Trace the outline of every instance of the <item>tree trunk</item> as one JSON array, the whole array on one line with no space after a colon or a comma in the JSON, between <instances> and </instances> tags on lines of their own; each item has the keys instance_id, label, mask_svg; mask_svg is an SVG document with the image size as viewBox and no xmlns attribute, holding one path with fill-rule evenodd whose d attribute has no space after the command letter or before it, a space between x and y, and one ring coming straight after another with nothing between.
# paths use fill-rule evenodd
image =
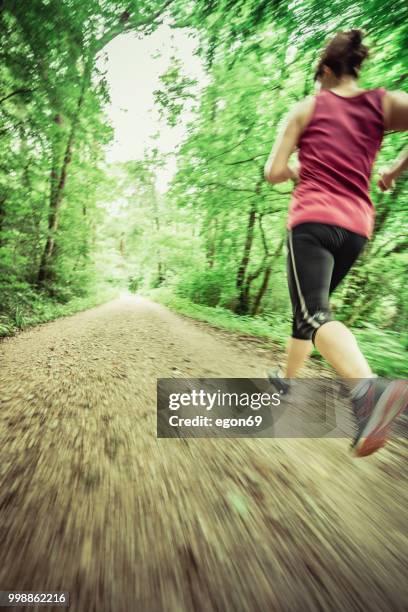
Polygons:
<instances>
[{"instance_id":1,"label":"tree trunk","mask_svg":"<svg viewBox=\"0 0 408 612\"><path fill-rule=\"evenodd\" d=\"M260 217L259 222L262 240L265 252L266 262L263 272L263 277L261 285L256 295L251 313L252 317L258 314L262 300L268 288L273 263L274 259L278 257L282 250L284 243L284 239L281 240L274 253L270 254L266 240L265 234L262 225L262 217Z\"/></svg>"},{"instance_id":2,"label":"tree trunk","mask_svg":"<svg viewBox=\"0 0 408 612\"><path fill-rule=\"evenodd\" d=\"M207 229L205 239L206 253L206 257L207 263L209 268L213 268L215 259L216 246L217 224L217 219L213 217L213 219L209 221L207 225Z\"/></svg>"},{"instance_id":3,"label":"tree trunk","mask_svg":"<svg viewBox=\"0 0 408 612\"><path fill-rule=\"evenodd\" d=\"M89 84L91 76L93 56L89 56L82 79L81 89L77 104L76 111L72 121L70 130L61 166L59 171L55 164L51 171L50 203L48 217L48 231L47 238L41 259L38 274L38 283L42 284L49 278L50 266L53 258L55 243L55 235L58 228L60 206L63 198L67 175L67 170L72 158L72 154L79 122L87 88ZM55 119L56 123L61 122L57 115Z\"/></svg>"},{"instance_id":4,"label":"tree trunk","mask_svg":"<svg viewBox=\"0 0 408 612\"><path fill-rule=\"evenodd\" d=\"M154 220L157 232L157 235L160 235L160 228L161 230L159 211L157 199L157 194L153 185L152 192L153 212L154 216ZM164 270L162 260L162 255L160 247L158 250L157 273L157 286L161 285L165 279Z\"/></svg>"},{"instance_id":5,"label":"tree trunk","mask_svg":"<svg viewBox=\"0 0 408 612\"><path fill-rule=\"evenodd\" d=\"M5 242L3 233L6 214L5 208L6 196L1 196L0 199L0 247L4 245Z\"/></svg>"},{"instance_id":6,"label":"tree trunk","mask_svg":"<svg viewBox=\"0 0 408 612\"><path fill-rule=\"evenodd\" d=\"M375 245L375 241L371 241L367 246L361 259L358 265L352 269L348 282L348 286L342 301L341 308L349 308L351 309L345 321L345 325L352 325L361 313L360 303L368 295L367 286L370 276L369 270L367 268L371 260L377 255L374 249ZM382 206L377 212L375 225L375 236L379 235L383 228L393 207L388 202L385 206L382 200ZM392 193L391 200L397 200L402 189L402 185L398 184L396 189ZM364 307L364 313L369 311Z\"/></svg>"},{"instance_id":7,"label":"tree trunk","mask_svg":"<svg viewBox=\"0 0 408 612\"><path fill-rule=\"evenodd\" d=\"M261 285L255 297L254 303L252 308L251 315L254 316L258 314L261 302L268 288L269 281L271 273L272 267L272 261L264 269L263 277Z\"/></svg>"},{"instance_id":8,"label":"tree trunk","mask_svg":"<svg viewBox=\"0 0 408 612\"><path fill-rule=\"evenodd\" d=\"M119 241L119 251L121 256L124 257L125 255L125 248L124 235L122 232L122 234Z\"/></svg>"},{"instance_id":9,"label":"tree trunk","mask_svg":"<svg viewBox=\"0 0 408 612\"><path fill-rule=\"evenodd\" d=\"M249 299L249 293L250 283L253 279L248 282L245 279L250 257L250 252L253 240L255 220L256 220L256 207L255 198L249 215L247 229L247 236L244 249L244 254L238 269L237 280L236 284L238 291L238 302L235 311L238 314L248 314L250 308ZM285 60L287 48L288 34L286 31L286 37L282 47L282 51L280 59L281 75L281 85L279 89L278 97L282 96L283 87L283 83L288 70ZM255 190L258 195L264 179L263 172L263 167L260 167L260 180L257 182ZM280 121L280 115L277 119L277 123Z\"/></svg>"},{"instance_id":10,"label":"tree trunk","mask_svg":"<svg viewBox=\"0 0 408 612\"><path fill-rule=\"evenodd\" d=\"M250 259L250 253L253 242L255 221L256 221L256 207L255 200L253 200L250 211L249 211L244 249L243 255L237 273L236 285L238 292L238 303L235 312L238 314L247 314L249 310L248 295L248 288L245 279L248 266Z\"/></svg>"}]
</instances>

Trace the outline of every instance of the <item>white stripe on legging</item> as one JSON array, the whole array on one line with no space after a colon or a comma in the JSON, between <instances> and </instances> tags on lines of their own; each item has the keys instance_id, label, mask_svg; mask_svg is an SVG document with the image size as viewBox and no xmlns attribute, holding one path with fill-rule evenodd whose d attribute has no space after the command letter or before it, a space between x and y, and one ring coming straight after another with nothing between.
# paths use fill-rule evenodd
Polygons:
<instances>
[{"instance_id":1,"label":"white stripe on legging","mask_svg":"<svg viewBox=\"0 0 408 612\"><path fill-rule=\"evenodd\" d=\"M292 229L289 232L289 247L291 258L293 271L295 279L298 294L302 313L306 321L316 329L320 328L320 324L315 321L310 315L307 309L305 301L301 290L297 272L295 262L293 246L292 237Z\"/></svg>"}]
</instances>

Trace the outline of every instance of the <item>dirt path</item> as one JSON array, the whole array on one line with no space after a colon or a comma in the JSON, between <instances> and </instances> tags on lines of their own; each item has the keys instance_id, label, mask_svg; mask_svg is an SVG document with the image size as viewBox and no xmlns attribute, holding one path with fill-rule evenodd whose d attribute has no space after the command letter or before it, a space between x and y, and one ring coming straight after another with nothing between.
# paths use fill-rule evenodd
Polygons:
<instances>
[{"instance_id":1,"label":"dirt path","mask_svg":"<svg viewBox=\"0 0 408 612\"><path fill-rule=\"evenodd\" d=\"M348 457L346 440L235 440L156 440L156 377L261 377L272 355L261 341L245 340L182 317L146 300L129 297L25 332L0 344L0 590L70 590L72 612L212 612L407 610L408 592L408 479L406 442L395 442L373 458L357 461Z\"/></svg>"}]
</instances>

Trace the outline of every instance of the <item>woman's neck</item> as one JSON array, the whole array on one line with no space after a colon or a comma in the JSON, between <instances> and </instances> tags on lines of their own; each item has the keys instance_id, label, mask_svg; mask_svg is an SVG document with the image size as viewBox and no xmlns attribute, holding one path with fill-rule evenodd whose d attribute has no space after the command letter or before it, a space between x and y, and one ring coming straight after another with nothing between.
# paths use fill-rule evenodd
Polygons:
<instances>
[{"instance_id":1,"label":"woman's neck","mask_svg":"<svg viewBox=\"0 0 408 612\"><path fill-rule=\"evenodd\" d=\"M332 90L342 95L354 95L364 90L358 85L357 80L350 76L345 76L338 79L332 79L326 83L325 82L324 88L327 89Z\"/></svg>"}]
</instances>

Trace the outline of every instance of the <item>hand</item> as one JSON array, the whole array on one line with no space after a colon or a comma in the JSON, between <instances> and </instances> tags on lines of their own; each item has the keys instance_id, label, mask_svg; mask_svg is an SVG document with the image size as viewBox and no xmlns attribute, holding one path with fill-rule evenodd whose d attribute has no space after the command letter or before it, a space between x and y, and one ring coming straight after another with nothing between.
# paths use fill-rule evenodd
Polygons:
<instances>
[{"instance_id":1,"label":"hand","mask_svg":"<svg viewBox=\"0 0 408 612\"><path fill-rule=\"evenodd\" d=\"M379 172L379 179L377 183L377 184L381 191L386 191L394 188L395 186L395 175L389 170L383 170Z\"/></svg>"}]
</instances>

